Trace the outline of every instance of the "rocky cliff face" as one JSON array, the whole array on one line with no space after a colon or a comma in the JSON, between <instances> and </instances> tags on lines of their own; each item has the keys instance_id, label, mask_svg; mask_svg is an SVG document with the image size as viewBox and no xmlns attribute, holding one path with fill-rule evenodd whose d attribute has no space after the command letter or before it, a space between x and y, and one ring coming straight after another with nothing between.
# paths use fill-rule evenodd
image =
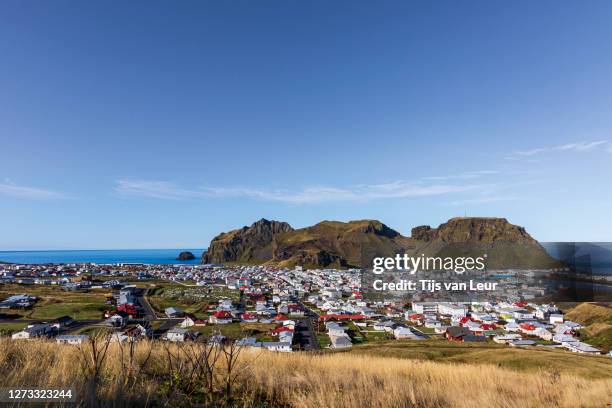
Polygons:
<instances>
[{"instance_id":1,"label":"rocky cliff face","mask_svg":"<svg viewBox=\"0 0 612 408\"><path fill-rule=\"evenodd\" d=\"M201 259L203 263L264 263L290 267L298 264L307 267L370 267L373 258L379 256L393 256L398 253L432 256L480 256L487 254L489 268L544 268L558 265L532 237L522 227L511 224L504 218L454 218L436 228L422 226L413 228L411 237L406 237L377 220L365 220L346 222L324 221L313 226L295 230L283 222L261 220L248 227L221 234L214 239Z\"/></svg>"},{"instance_id":2,"label":"rocky cliff face","mask_svg":"<svg viewBox=\"0 0 612 408\"><path fill-rule=\"evenodd\" d=\"M288 223L261 219L250 226L220 234L213 239L208 249L202 256L202 263L219 263L234 262L257 263L268 261L271 257L272 252L271 247L272 241L275 235L294 230Z\"/></svg>"},{"instance_id":3,"label":"rocky cliff face","mask_svg":"<svg viewBox=\"0 0 612 408\"><path fill-rule=\"evenodd\" d=\"M420 226L412 229L412 237L413 239L427 242L437 240L448 243L491 243L499 241L518 242L536 242L526 231L523 227L518 226L511 224L504 218L487 218L461 217L459 218L454 218L434 229L429 226Z\"/></svg>"},{"instance_id":4,"label":"rocky cliff face","mask_svg":"<svg viewBox=\"0 0 612 408\"><path fill-rule=\"evenodd\" d=\"M480 256L487 255L487 266L491 269L519 268L524 269L546 269L560 266L560 262L553 259L535 239L530 236L524 228L510 223L504 218L490 218L460 217L452 219L436 228L428 226L420 226L412 229L412 237L415 254L424 254L430 256L452 257L467 256Z\"/></svg>"}]
</instances>

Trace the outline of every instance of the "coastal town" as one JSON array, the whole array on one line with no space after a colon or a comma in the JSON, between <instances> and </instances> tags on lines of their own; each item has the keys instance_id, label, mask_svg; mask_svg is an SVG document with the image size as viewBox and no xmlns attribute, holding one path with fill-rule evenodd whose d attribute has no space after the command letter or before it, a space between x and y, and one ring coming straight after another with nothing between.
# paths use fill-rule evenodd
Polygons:
<instances>
[{"instance_id":1,"label":"coastal town","mask_svg":"<svg viewBox=\"0 0 612 408\"><path fill-rule=\"evenodd\" d=\"M586 354L611 354L609 349L595 347L582 339L582 325L567 318L562 309L554 305L536 302L532 293L528 299L509 296L500 301L448 302L422 296L411 299L371 298L362 291L362 272L357 269L325 269L281 268L265 266L233 266L190 264L164 265L127 264L89 264L0 265L0 333L17 341L48 337L59 343L79 344L101 331L111 333L111 341L128 342L147 338L173 342L234 342L238 345L280 352L345 349L383 341L422 341L435 340L459 343L501 344L510 347L546 347Z\"/></svg>"}]
</instances>

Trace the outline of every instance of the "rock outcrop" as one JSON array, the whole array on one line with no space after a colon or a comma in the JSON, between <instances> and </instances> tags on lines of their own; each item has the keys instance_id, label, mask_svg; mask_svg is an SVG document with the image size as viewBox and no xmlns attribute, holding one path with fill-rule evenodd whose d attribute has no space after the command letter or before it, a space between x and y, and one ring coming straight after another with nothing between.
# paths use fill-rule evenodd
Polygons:
<instances>
[{"instance_id":1,"label":"rock outcrop","mask_svg":"<svg viewBox=\"0 0 612 408\"><path fill-rule=\"evenodd\" d=\"M234 262L249 263L261 263L270 260L272 255L272 241L275 236L287 232L294 230L287 222L270 221L265 219L261 219L250 226L220 234L213 239L208 249L202 256L202 263L209 264Z\"/></svg>"},{"instance_id":2,"label":"rock outcrop","mask_svg":"<svg viewBox=\"0 0 612 408\"><path fill-rule=\"evenodd\" d=\"M202 257L202 263L222 263L273 264L281 267L299 265L307 267L369 267L374 257L406 253L410 255L443 256L487 256L489 268L545 268L558 266L559 262L550 257L539 243L529 235L523 227L510 224L505 218L465 218L452 219L436 228L421 226L413 228L411 237L406 237L379 221L373 220L363 220L346 222L324 221L313 226L295 230L287 223L263 219L247 227L221 234L215 237Z\"/></svg>"},{"instance_id":3,"label":"rock outcrop","mask_svg":"<svg viewBox=\"0 0 612 408\"><path fill-rule=\"evenodd\" d=\"M193 253L192 253L188 251L183 251L178 255L176 259L179 260L183 261L192 260L196 259L196 258Z\"/></svg>"},{"instance_id":4,"label":"rock outcrop","mask_svg":"<svg viewBox=\"0 0 612 408\"><path fill-rule=\"evenodd\" d=\"M415 249L415 254L424 254L428 256L454 257L465 256L480 256L487 255L487 266L491 269L519 268L524 269L546 269L561 266L560 262L552 258L538 242L528 234L525 228L510 223L504 218L466 217L460 217L452 219L436 228L428 226L420 226L412 229L412 238Z\"/></svg>"}]
</instances>

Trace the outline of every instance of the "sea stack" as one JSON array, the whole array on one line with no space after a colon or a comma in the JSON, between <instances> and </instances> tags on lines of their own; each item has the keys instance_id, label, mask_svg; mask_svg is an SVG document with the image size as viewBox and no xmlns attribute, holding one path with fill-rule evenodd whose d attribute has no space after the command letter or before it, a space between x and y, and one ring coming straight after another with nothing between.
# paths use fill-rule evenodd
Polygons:
<instances>
[{"instance_id":1,"label":"sea stack","mask_svg":"<svg viewBox=\"0 0 612 408\"><path fill-rule=\"evenodd\" d=\"M193 260L196 259L193 253L192 253L188 251L183 251L178 255L177 260L185 261L189 260Z\"/></svg>"}]
</instances>

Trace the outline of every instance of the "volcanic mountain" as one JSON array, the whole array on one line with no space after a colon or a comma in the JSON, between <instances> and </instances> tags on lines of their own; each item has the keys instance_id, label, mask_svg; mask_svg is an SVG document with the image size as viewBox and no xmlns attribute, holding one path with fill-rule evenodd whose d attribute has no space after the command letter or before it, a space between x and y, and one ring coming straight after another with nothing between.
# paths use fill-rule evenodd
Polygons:
<instances>
[{"instance_id":1,"label":"volcanic mountain","mask_svg":"<svg viewBox=\"0 0 612 408\"><path fill-rule=\"evenodd\" d=\"M492 269L513 268L554 268L560 264L548 255L542 246L521 227L511 224L505 218L485 218L461 217L452 219L436 228L421 226L412 229L412 237L406 237L377 220L362 220L345 222L333 221L323 221L313 226L294 230L288 223L262 219L247 227L223 233L214 238L202 258L203 263L267 264L288 267L299 265L312 268L333 267L366 267L371 265L374 257L381 256L388 257L400 254L452 257L467 256L479 257L487 253L487 266Z\"/></svg>"}]
</instances>

